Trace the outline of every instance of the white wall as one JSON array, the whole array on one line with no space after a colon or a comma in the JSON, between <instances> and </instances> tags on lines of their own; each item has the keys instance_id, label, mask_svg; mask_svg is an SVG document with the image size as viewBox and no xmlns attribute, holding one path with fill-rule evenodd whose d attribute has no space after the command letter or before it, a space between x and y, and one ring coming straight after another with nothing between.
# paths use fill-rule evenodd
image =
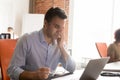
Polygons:
<instances>
[{"instance_id":1,"label":"white wall","mask_svg":"<svg viewBox=\"0 0 120 80\"><path fill-rule=\"evenodd\" d=\"M114 8L113 19L113 25L111 34L112 38L111 36L112 41L114 40L113 36L114 38L114 33L116 29L120 28L120 0L113 0L114 4L113 10Z\"/></svg>"},{"instance_id":2,"label":"white wall","mask_svg":"<svg viewBox=\"0 0 120 80\"><path fill-rule=\"evenodd\" d=\"M29 0L13 0L13 15L14 19L13 17L13 22L15 29L15 30L18 35L21 35L22 27L22 21L23 15L24 15L30 11L28 11L29 9Z\"/></svg>"},{"instance_id":3,"label":"white wall","mask_svg":"<svg viewBox=\"0 0 120 80\"><path fill-rule=\"evenodd\" d=\"M72 42L73 30L73 17L74 11L73 13L74 9L74 6L73 8L74 4L74 1L72 0L70 0L70 2L69 6L70 4L69 8L70 10L69 11L68 22L69 20L68 24L69 23L68 27L69 25L68 30L68 49L72 49Z\"/></svg>"},{"instance_id":4,"label":"white wall","mask_svg":"<svg viewBox=\"0 0 120 80\"><path fill-rule=\"evenodd\" d=\"M28 13L29 7L29 0L0 0L0 34L2 32L6 32L7 31L7 27L10 26L11 26L15 28L15 32L19 35L21 34L22 18L24 14Z\"/></svg>"},{"instance_id":5,"label":"white wall","mask_svg":"<svg viewBox=\"0 0 120 80\"><path fill-rule=\"evenodd\" d=\"M113 25L113 12L114 0L73 0L74 2L74 8L73 25L73 30L72 47L72 53L74 58L78 61L82 58L80 57L96 58L100 57L95 46L95 42L106 42L108 45L111 41L112 43L111 37L111 33L114 26ZM120 23L120 19L119 22L117 23ZM116 15L117 18L118 15ZM119 13L115 13L117 14Z\"/></svg>"},{"instance_id":6,"label":"white wall","mask_svg":"<svg viewBox=\"0 0 120 80\"><path fill-rule=\"evenodd\" d=\"M23 16L22 23L22 34L28 33L39 30L43 28L44 16L44 14L26 14Z\"/></svg>"},{"instance_id":7,"label":"white wall","mask_svg":"<svg viewBox=\"0 0 120 80\"><path fill-rule=\"evenodd\" d=\"M12 4L11 0L0 0L0 34L2 32L6 32L7 31L7 27L11 25L11 17L12 13L10 12L12 12L11 7L12 9Z\"/></svg>"}]
</instances>

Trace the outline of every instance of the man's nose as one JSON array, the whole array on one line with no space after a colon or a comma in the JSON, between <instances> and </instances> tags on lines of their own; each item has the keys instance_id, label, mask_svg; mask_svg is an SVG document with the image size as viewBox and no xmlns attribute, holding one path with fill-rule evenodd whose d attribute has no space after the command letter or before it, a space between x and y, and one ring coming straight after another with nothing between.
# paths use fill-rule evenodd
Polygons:
<instances>
[{"instance_id":1,"label":"man's nose","mask_svg":"<svg viewBox=\"0 0 120 80\"><path fill-rule=\"evenodd\" d=\"M64 30L64 27L62 27L60 28L59 29L60 32Z\"/></svg>"}]
</instances>

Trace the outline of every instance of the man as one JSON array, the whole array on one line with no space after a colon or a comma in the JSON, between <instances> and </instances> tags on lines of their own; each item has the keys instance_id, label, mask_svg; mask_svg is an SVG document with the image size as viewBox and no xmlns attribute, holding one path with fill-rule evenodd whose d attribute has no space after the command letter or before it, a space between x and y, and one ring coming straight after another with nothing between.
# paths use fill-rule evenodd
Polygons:
<instances>
[{"instance_id":1,"label":"man","mask_svg":"<svg viewBox=\"0 0 120 80\"><path fill-rule=\"evenodd\" d=\"M59 62L60 63L61 63L64 68L70 72L73 72L75 69L75 63L67 53L64 47L64 28L67 16L66 16L64 11L57 7L55 8L50 8L47 12L45 16L43 29L39 30L41 31L36 31L30 34L26 34L24 35L19 39L15 49L14 54L13 56L7 72L8 72L8 74L12 80L43 80L48 78L49 74L49 73L54 72Z\"/></svg>"}]
</instances>

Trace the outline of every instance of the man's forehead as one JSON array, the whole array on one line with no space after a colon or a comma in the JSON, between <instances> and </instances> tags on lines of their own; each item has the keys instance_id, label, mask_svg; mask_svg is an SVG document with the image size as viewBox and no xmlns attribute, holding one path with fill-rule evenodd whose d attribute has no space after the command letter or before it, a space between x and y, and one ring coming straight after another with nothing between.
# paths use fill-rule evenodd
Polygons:
<instances>
[{"instance_id":1,"label":"man's forehead","mask_svg":"<svg viewBox=\"0 0 120 80\"><path fill-rule=\"evenodd\" d=\"M63 21L67 19L63 19L57 16L56 16L52 18L51 21L54 20L63 20Z\"/></svg>"}]
</instances>

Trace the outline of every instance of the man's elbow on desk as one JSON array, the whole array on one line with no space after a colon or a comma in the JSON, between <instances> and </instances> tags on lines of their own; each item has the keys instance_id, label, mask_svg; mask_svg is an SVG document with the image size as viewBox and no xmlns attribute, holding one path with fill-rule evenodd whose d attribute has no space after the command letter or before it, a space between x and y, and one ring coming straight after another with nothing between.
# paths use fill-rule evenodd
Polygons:
<instances>
[{"instance_id":1,"label":"man's elbow on desk","mask_svg":"<svg viewBox=\"0 0 120 80\"><path fill-rule=\"evenodd\" d=\"M76 68L76 65L74 61L72 64L72 66L67 65L70 67L67 67L67 70L70 72L74 72Z\"/></svg>"}]
</instances>

